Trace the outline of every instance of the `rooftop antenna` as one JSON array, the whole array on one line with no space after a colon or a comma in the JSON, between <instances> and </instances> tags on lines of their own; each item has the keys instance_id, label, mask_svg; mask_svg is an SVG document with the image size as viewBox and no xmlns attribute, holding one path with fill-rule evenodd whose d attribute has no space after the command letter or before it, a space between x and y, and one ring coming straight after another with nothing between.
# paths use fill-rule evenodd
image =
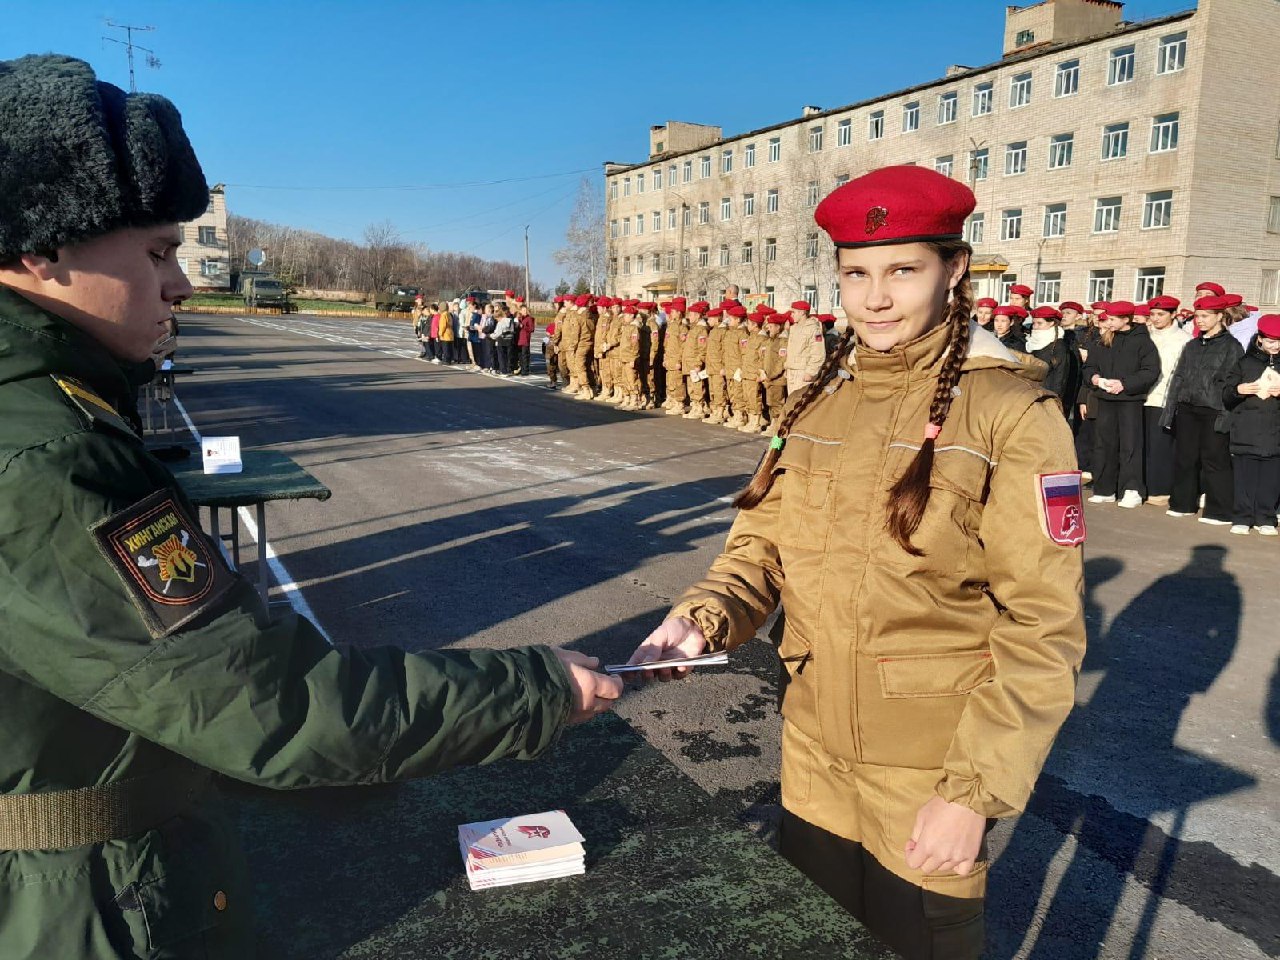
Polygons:
<instances>
[{"instance_id":1,"label":"rooftop antenna","mask_svg":"<svg viewBox=\"0 0 1280 960\"><path fill-rule=\"evenodd\" d=\"M133 42L133 32L150 32L155 30L154 26L140 26L117 23L111 20L106 20L107 28L119 29L126 32L126 40L122 40L112 37L103 37L104 40L126 46L129 69L130 93L137 93L135 74L134 55L134 49L142 50L147 56L147 65L154 69L160 68L161 63L154 51Z\"/></svg>"}]
</instances>

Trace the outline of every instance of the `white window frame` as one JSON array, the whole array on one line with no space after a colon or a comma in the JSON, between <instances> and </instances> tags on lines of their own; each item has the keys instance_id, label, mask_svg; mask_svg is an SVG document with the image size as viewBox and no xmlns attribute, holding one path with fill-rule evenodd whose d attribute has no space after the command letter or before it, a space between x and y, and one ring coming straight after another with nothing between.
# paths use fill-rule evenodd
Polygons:
<instances>
[{"instance_id":1,"label":"white window frame","mask_svg":"<svg viewBox=\"0 0 1280 960\"><path fill-rule=\"evenodd\" d=\"M819 181L812 180L807 182L806 193L806 207L811 208L816 207L820 199L820 188Z\"/></svg>"},{"instance_id":2,"label":"white window frame","mask_svg":"<svg viewBox=\"0 0 1280 960\"><path fill-rule=\"evenodd\" d=\"M653 187L655 191L663 189L663 172L662 167L658 166L653 171Z\"/></svg>"},{"instance_id":3,"label":"white window frame","mask_svg":"<svg viewBox=\"0 0 1280 960\"><path fill-rule=\"evenodd\" d=\"M775 163L780 162L781 138L775 137L768 140L768 163Z\"/></svg>"},{"instance_id":4,"label":"white window frame","mask_svg":"<svg viewBox=\"0 0 1280 960\"><path fill-rule=\"evenodd\" d=\"M811 310L816 310L818 302L818 293L815 285L807 284L802 287L801 298L809 303Z\"/></svg>"},{"instance_id":5,"label":"white window frame","mask_svg":"<svg viewBox=\"0 0 1280 960\"><path fill-rule=\"evenodd\" d=\"M728 244L721 244L719 251L719 265L722 267L726 267L730 266L731 260L730 249Z\"/></svg>"},{"instance_id":6,"label":"white window frame","mask_svg":"<svg viewBox=\"0 0 1280 960\"><path fill-rule=\"evenodd\" d=\"M1150 147L1149 152L1153 154L1172 152L1178 149L1178 143L1180 128L1180 112L1175 111L1167 114L1155 115L1152 120Z\"/></svg>"},{"instance_id":7,"label":"white window frame","mask_svg":"<svg viewBox=\"0 0 1280 960\"><path fill-rule=\"evenodd\" d=\"M666 253L665 258L665 270L674 272L676 268L676 251L672 250Z\"/></svg>"},{"instance_id":8,"label":"white window frame","mask_svg":"<svg viewBox=\"0 0 1280 960\"><path fill-rule=\"evenodd\" d=\"M223 262L220 260L208 258L201 260L200 269L201 276L208 277L215 277L223 275Z\"/></svg>"},{"instance_id":9,"label":"white window frame","mask_svg":"<svg viewBox=\"0 0 1280 960\"><path fill-rule=\"evenodd\" d=\"M197 226L197 240L200 245L215 246L218 244L216 226Z\"/></svg>"},{"instance_id":10,"label":"white window frame","mask_svg":"<svg viewBox=\"0 0 1280 960\"><path fill-rule=\"evenodd\" d=\"M722 175L731 174L733 169L733 157L734 153L731 148L721 151L720 172Z\"/></svg>"},{"instance_id":11,"label":"white window frame","mask_svg":"<svg viewBox=\"0 0 1280 960\"><path fill-rule=\"evenodd\" d=\"M824 126L818 125L809 128L808 133L808 153L815 153L822 152L824 144Z\"/></svg>"},{"instance_id":12,"label":"white window frame","mask_svg":"<svg viewBox=\"0 0 1280 960\"><path fill-rule=\"evenodd\" d=\"M902 119L902 132L905 133L915 132L919 130L920 122L920 105L919 101L908 102L903 104Z\"/></svg>"},{"instance_id":13,"label":"white window frame","mask_svg":"<svg viewBox=\"0 0 1280 960\"><path fill-rule=\"evenodd\" d=\"M990 115L993 111L994 82L983 82L975 85L973 89L973 100L971 108L971 117Z\"/></svg>"},{"instance_id":14,"label":"white window frame","mask_svg":"<svg viewBox=\"0 0 1280 960\"><path fill-rule=\"evenodd\" d=\"M1051 135L1048 156L1048 169L1053 170L1069 168L1072 164L1074 148L1074 133Z\"/></svg>"},{"instance_id":15,"label":"white window frame","mask_svg":"<svg viewBox=\"0 0 1280 960\"><path fill-rule=\"evenodd\" d=\"M1144 197L1142 230L1157 230L1170 228L1172 224L1173 196L1173 190L1149 191Z\"/></svg>"},{"instance_id":16,"label":"white window frame","mask_svg":"<svg viewBox=\"0 0 1280 960\"><path fill-rule=\"evenodd\" d=\"M974 247L983 243L985 238L985 213L975 213L970 216L967 231L968 242Z\"/></svg>"},{"instance_id":17,"label":"white window frame","mask_svg":"<svg viewBox=\"0 0 1280 960\"><path fill-rule=\"evenodd\" d=\"M732 220L732 197L725 197L721 199L720 210L720 218L721 222L727 222Z\"/></svg>"},{"instance_id":18,"label":"white window frame","mask_svg":"<svg viewBox=\"0 0 1280 960\"><path fill-rule=\"evenodd\" d=\"M609 200L618 200L618 179L614 179L609 182Z\"/></svg>"},{"instance_id":19,"label":"white window frame","mask_svg":"<svg viewBox=\"0 0 1280 960\"><path fill-rule=\"evenodd\" d=\"M667 175L667 183L669 187L674 188L677 183L677 167L674 163L668 166Z\"/></svg>"},{"instance_id":20,"label":"white window frame","mask_svg":"<svg viewBox=\"0 0 1280 960\"><path fill-rule=\"evenodd\" d=\"M1276 234L1280 234L1280 196L1270 196L1268 212L1266 232Z\"/></svg>"},{"instance_id":21,"label":"white window frame","mask_svg":"<svg viewBox=\"0 0 1280 960\"><path fill-rule=\"evenodd\" d=\"M850 181L850 174L838 174L835 179L834 188L837 189Z\"/></svg>"},{"instance_id":22,"label":"white window frame","mask_svg":"<svg viewBox=\"0 0 1280 960\"><path fill-rule=\"evenodd\" d=\"M773 237L765 238L764 247L765 263L772 263L777 261L777 239Z\"/></svg>"},{"instance_id":23,"label":"white window frame","mask_svg":"<svg viewBox=\"0 0 1280 960\"><path fill-rule=\"evenodd\" d=\"M1026 141L1020 141L1007 144L1006 149L1004 176L1018 176L1028 172L1028 145Z\"/></svg>"},{"instance_id":24,"label":"white window frame","mask_svg":"<svg viewBox=\"0 0 1280 960\"><path fill-rule=\"evenodd\" d=\"M884 110L878 110L870 113L868 117L868 141L877 141L883 139L884 135Z\"/></svg>"},{"instance_id":25,"label":"white window frame","mask_svg":"<svg viewBox=\"0 0 1280 960\"><path fill-rule=\"evenodd\" d=\"M747 193L743 195L743 217L752 217L755 213L755 193Z\"/></svg>"},{"instance_id":26,"label":"white window frame","mask_svg":"<svg viewBox=\"0 0 1280 960\"><path fill-rule=\"evenodd\" d=\"M818 232L812 232L806 235L804 253L804 259L809 261L816 260L818 256Z\"/></svg>"},{"instance_id":27,"label":"white window frame","mask_svg":"<svg viewBox=\"0 0 1280 960\"><path fill-rule=\"evenodd\" d=\"M1262 274L1260 302L1266 304L1273 304L1280 303L1280 269L1263 268Z\"/></svg>"},{"instance_id":28,"label":"white window frame","mask_svg":"<svg viewBox=\"0 0 1280 960\"><path fill-rule=\"evenodd\" d=\"M697 248L697 262L698 266L704 268L709 266L709 246L701 246Z\"/></svg>"},{"instance_id":29,"label":"white window frame","mask_svg":"<svg viewBox=\"0 0 1280 960\"><path fill-rule=\"evenodd\" d=\"M660 232L662 229L662 213L660 210L652 211L652 232Z\"/></svg>"},{"instance_id":30,"label":"white window frame","mask_svg":"<svg viewBox=\"0 0 1280 960\"><path fill-rule=\"evenodd\" d=\"M631 196L631 187L632 183L630 175L623 178L623 198Z\"/></svg>"},{"instance_id":31,"label":"white window frame","mask_svg":"<svg viewBox=\"0 0 1280 960\"><path fill-rule=\"evenodd\" d=\"M697 221L698 225L705 225L710 223L710 208L709 201L699 201L697 212Z\"/></svg>"},{"instance_id":32,"label":"white window frame","mask_svg":"<svg viewBox=\"0 0 1280 960\"><path fill-rule=\"evenodd\" d=\"M624 217L621 222L622 234L623 238L631 235L631 219L628 217Z\"/></svg>"},{"instance_id":33,"label":"white window frame","mask_svg":"<svg viewBox=\"0 0 1280 960\"><path fill-rule=\"evenodd\" d=\"M1061 293L1062 276L1060 272L1042 273L1037 279L1036 288L1036 301L1042 304L1059 302L1062 298Z\"/></svg>"},{"instance_id":34,"label":"white window frame","mask_svg":"<svg viewBox=\"0 0 1280 960\"><path fill-rule=\"evenodd\" d=\"M661 270L661 264L662 258L660 253L654 252L651 256L651 271L658 274Z\"/></svg>"},{"instance_id":35,"label":"white window frame","mask_svg":"<svg viewBox=\"0 0 1280 960\"><path fill-rule=\"evenodd\" d=\"M1156 75L1164 75L1182 71L1186 67L1187 51L1187 34L1186 31L1161 38L1159 42Z\"/></svg>"},{"instance_id":36,"label":"white window frame","mask_svg":"<svg viewBox=\"0 0 1280 960\"><path fill-rule=\"evenodd\" d=\"M678 222L677 208L673 207L668 209L667 225L667 229L677 229L679 221Z\"/></svg>"},{"instance_id":37,"label":"white window frame","mask_svg":"<svg viewBox=\"0 0 1280 960\"><path fill-rule=\"evenodd\" d=\"M756 163L755 155L756 153L756 147L755 143L749 143L744 148L744 168L753 168Z\"/></svg>"},{"instance_id":38,"label":"white window frame","mask_svg":"<svg viewBox=\"0 0 1280 960\"><path fill-rule=\"evenodd\" d=\"M1166 267L1160 266L1158 267L1144 267L1138 269L1135 281L1135 302L1145 302L1155 297L1162 295L1167 275Z\"/></svg>"},{"instance_id":39,"label":"white window frame","mask_svg":"<svg viewBox=\"0 0 1280 960\"><path fill-rule=\"evenodd\" d=\"M1114 298L1115 280L1115 269L1099 269L1090 271L1088 281L1088 302L1110 301Z\"/></svg>"},{"instance_id":40,"label":"white window frame","mask_svg":"<svg viewBox=\"0 0 1280 960\"><path fill-rule=\"evenodd\" d=\"M693 166L693 161L691 157L683 161L682 168L682 173L681 177L682 183L688 183L692 182Z\"/></svg>"},{"instance_id":41,"label":"white window frame","mask_svg":"<svg viewBox=\"0 0 1280 960\"><path fill-rule=\"evenodd\" d=\"M1096 198L1093 223L1093 234L1098 235L1119 233L1123 211L1123 198L1118 196ZM1110 203L1106 201L1115 201L1115 203Z\"/></svg>"},{"instance_id":42,"label":"white window frame","mask_svg":"<svg viewBox=\"0 0 1280 960\"><path fill-rule=\"evenodd\" d=\"M946 125L956 122L958 115L958 93L954 91L949 91L938 95L938 112L937 125Z\"/></svg>"},{"instance_id":43,"label":"white window frame","mask_svg":"<svg viewBox=\"0 0 1280 960\"><path fill-rule=\"evenodd\" d=\"M935 171L949 177L953 177L954 163L954 154L935 158Z\"/></svg>"},{"instance_id":44,"label":"white window frame","mask_svg":"<svg viewBox=\"0 0 1280 960\"><path fill-rule=\"evenodd\" d=\"M837 127L837 147L846 147L851 145L851 136L852 126L851 119L846 118L838 122Z\"/></svg>"},{"instance_id":45,"label":"white window frame","mask_svg":"<svg viewBox=\"0 0 1280 960\"><path fill-rule=\"evenodd\" d=\"M646 191L646 183L647 179L645 171L637 174L637 194L644 194Z\"/></svg>"},{"instance_id":46,"label":"white window frame","mask_svg":"<svg viewBox=\"0 0 1280 960\"><path fill-rule=\"evenodd\" d=\"M779 188L772 188L767 191L766 200L766 214L778 214L780 205L780 197Z\"/></svg>"},{"instance_id":47,"label":"white window frame","mask_svg":"<svg viewBox=\"0 0 1280 960\"><path fill-rule=\"evenodd\" d=\"M1011 208L1002 210L1001 225L1001 242L1017 241L1021 239L1022 229L1022 208Z\"/></svg>"},{"instance_id":48,"label":"white window frame","mask_svg":"<svg viewBox=\"0 0 1280 960\"><path fill-rule=\"evenodd\" d=\"M1114 48L1109 52L1108 63L1107 86L1118 86L1130 82L1135 78L1136 54L1136 49L1133 43L1125 46Z\"/></svg>"},{"instance_id":49,"label":"white window frame","mask_svg":"<svg viewBox=\"0 0 1280 960\"><path fill-rule=\"evenodd\" d=\"M989 148L985 147L970 151L970 176L974 182L985 181L989 176Z\"/></svg>"},{"instance_id":50,"label":"white window frame","mask_svg":"<svg viewBox=\"0 0 1280 960\"><path fill-rule=\"evenodd\" d=\"M1057 64L1055 71L1055 81L1054 98L1061 98L1073 96L1079 92L1080 59L1072 59Z\"/></svg>"},{"instance_id":51,"label":"white window frame","mask_svg":"<svg viewBox=\"0 0 1280 960\"><path fill-rule=\"evenodd\" d=\"M635 232L637 236L644 235L645 219L644 214L636 214L635 220L636 222L636 227Z\"/></svg>"},{"instance_id":52,"label":"white window frame","mask_svg":"<svg viewBox=\"0 0 1280 960\"><path fill-rule=\"evenodd\" d=\"M622 273L629 276L631 272L631 258L627 256L622 259Z\"/></svg>"},{"instance_id":53,"label":"white window frame","mask_svg":"<svg viewBox=\"0 0 1280 960\"><path fill-rule=\"evenodd\" d=\"M1044 213L1043 237L1049 239L1066 237L1067 215L1067 204L1063 203L1045 204Z\"/></svg>"},{"instance_id":54,"label":"white window frame","mask_svg":"<svg viewBox=\"0 0 1280 960\"><path fill-rule=\"evenodd\" d=\"M740 255L740 262L745 265L751 265L754 261L754 251L753 242L748 240L743 242Z\"/></svg>"},{"instance_id":55,"label":"white window frame","mask_svg":"<svg viewBox=\"0 0 1280 960\"><path fill-rule=\"evenodd\" d=\"M1030 105L1032 101L1032 73L1028 71L1011 77L1010 90L1009 109L1018 109Z\"/></svg>"},{"instance_id":56,"label":"white window frame","mask_svg":"<svg viewBox=\"0 0 1280 960\"><path fill-rule=\"evenodd\" d=\"M1104 125L1102 152L1102 162L1124 159L1128 157L1128 143L1130 128L1128 121L1114 124Z\"/></svg>"},{"instance_id":57,"label":"white window frame","mask_svg":"<svg viewBox=\"0 0 1280 960\"><path fill-rule=\"evenodd\" d=\"M712 159L710 154L699 156L699 179L709 178L712 174Z\"/></svg>"}]
</instances>

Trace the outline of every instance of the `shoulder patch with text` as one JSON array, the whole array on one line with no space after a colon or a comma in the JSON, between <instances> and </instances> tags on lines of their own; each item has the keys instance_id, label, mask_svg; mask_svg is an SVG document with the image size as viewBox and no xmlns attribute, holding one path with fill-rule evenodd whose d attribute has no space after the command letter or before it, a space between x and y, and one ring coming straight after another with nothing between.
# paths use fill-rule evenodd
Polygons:
<instances>
[{"instance_id":1,"label":"shoulder patch with text","mask_svg":"<svg viewBox=\"0 0 1280 960\"><path fill-rule=\"evenodd\" d=\"M121 579L155 640L169 635L211 606L236 580L172 490L161 490L89 528L99 549Z\"/></svg>"},{"instance_id":2,"label":"shoulder patch with text","mask_svg":"<svg viewBox=\"0 0 1280 960\"><path fill-rule=\"evenodd\" d=\"M1076 470L1056 473L1037 474L1035 478L1042 531L1055 543L1065 546L1072 546L1084 543L1087 535L1083 504L1083 487L1081 473Z\"/></svg>"}]
</instances>

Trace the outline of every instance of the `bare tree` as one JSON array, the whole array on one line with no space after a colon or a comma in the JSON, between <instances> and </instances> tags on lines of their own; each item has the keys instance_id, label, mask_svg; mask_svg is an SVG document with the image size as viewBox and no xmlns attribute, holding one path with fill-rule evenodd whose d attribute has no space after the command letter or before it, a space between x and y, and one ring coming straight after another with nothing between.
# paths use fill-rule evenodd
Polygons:
<instances>
[{"instance_id":1,"label":"bare tree","mask_svg":"<svg viewBox=\"0 0 1280 960\"><path fill-rule=\"evenodd\" d=\"M584 176L581 181L578 196L565 233L566 245L553 253L555 263L565 268L570 274L587 278L594 293L602 290L605 275L606 249L603 192L600 184L594 184L589 177Z\"/></svg>"}]
</instances>

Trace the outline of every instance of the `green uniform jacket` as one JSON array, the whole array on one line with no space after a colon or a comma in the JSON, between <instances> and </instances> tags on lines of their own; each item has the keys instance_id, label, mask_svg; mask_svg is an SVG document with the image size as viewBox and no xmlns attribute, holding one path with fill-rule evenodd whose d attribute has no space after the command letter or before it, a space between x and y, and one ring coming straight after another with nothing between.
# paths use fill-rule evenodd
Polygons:
<instances>
[{"instance_id":1,"label":"green uniform jacket","mask_svg":"<svg viewBox=\"0 0 1280 960\"><path fill-rule=\"evenodd\" d=\"M291 615L271 621L252 585L228 569L174 480L114 410L132 409L132 388L118 363L77 329L0 287L0 731L0 794L31 794L93 786L159 773L191 770L191 763L246 782L280 789L382 782L422 776L452 766L539 755L555 742L571 709L570 683L552 651L543 647L506 651L459 650L414 654L393 647L335 650L308 620ZM58 851L0 850L0 955L4 960L141 957L247 958L253 954L249 895L235 838L218 812L216 798L205 793L158 827L135 836ZM141 586L161 562L114 531L146 499L167 505L149 530L169 539L169 559L195 558L173 594L151 604Z\"/></svg>"}]
</instances>

